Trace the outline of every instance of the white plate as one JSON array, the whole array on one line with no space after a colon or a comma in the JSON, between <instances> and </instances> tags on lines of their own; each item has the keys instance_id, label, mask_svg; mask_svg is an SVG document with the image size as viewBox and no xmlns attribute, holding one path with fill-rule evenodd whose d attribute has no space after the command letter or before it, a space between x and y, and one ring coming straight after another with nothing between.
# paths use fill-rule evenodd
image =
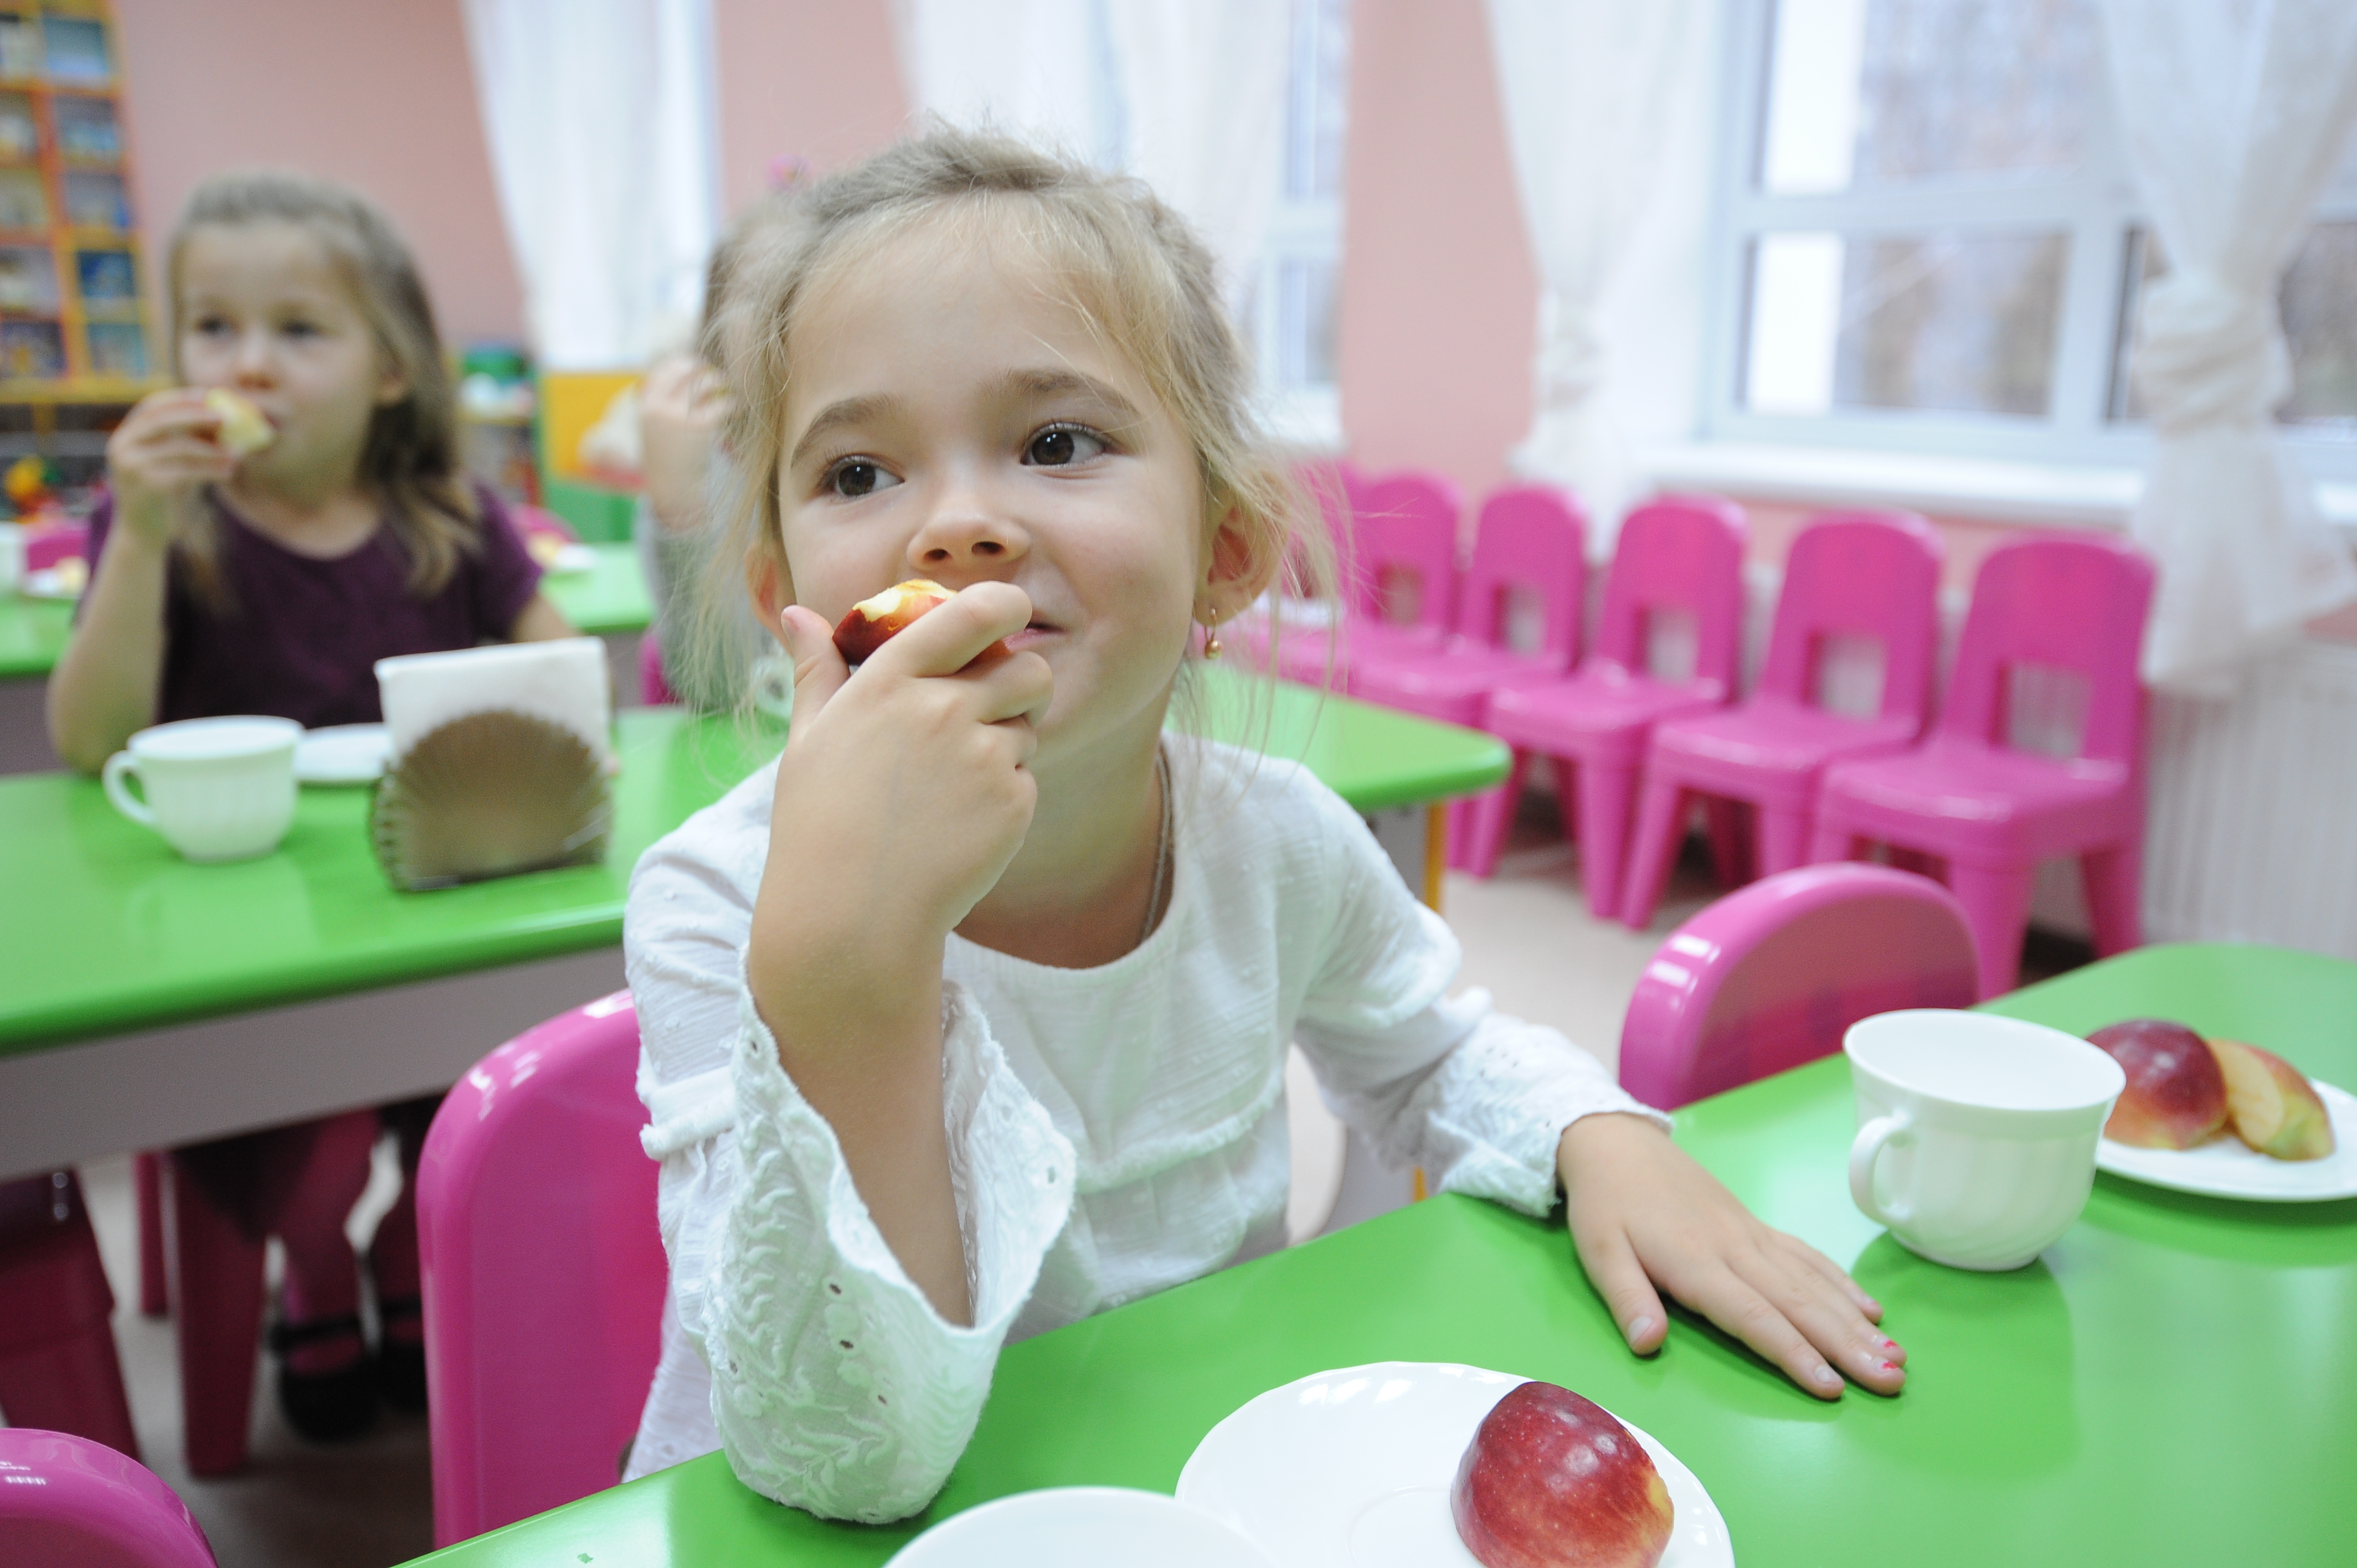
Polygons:
<instances>
[{"instance_id":1,"label":"white plate","mask_svg":"<svg viewBox=\"0 0 2357 1568\"><path fill-rule=\"evenodd\" d=\"M912 1540L889 1560L886 1568L1099 1568L1116 1563L1125 1568L1275 1568L1266 1556L1234 1530L1158 1493L1112 1487L1060 1487L1015 1494L954 1515Z\"/></svg>"},{"instance_id":2,"label":"white plate","mask_svg":"<svg viewBox=\"0 0 2357 1568\"><path fill-rule=\"evenodd\" d=\"M356 724L307 731L296 746L295 775L298 782L317 785L355 785L371 783L386 769L390 748L389 730L383 724Z\"/></svg>"},{"instance_id":3,"label":"white plate","mask_svg":"<svg viewBox=\"0 0 2357 1568\"><path fill-rule=\"evenodd\" d=\"M1201 1440L1181 1473L1176 1494L1180 1502L1234 1527L1286 1568L1480 1568L1457 1535L1448 1497L1463 1452L1491 1407L1527 1378L1454 1363L1385 1362L1319 1373L1263 1394L1232 1413ZM1727 1524L1697 1477L1654 1438L1626 1421L1665 1482L1674 1513L1674 1531L1660 1568L1733 1568Z\"/></svg>"},{"instance_id":4,"label":"white plate","mask_svg":"<svg viewBox=\"0 0 2357 1568\"><path fill-rule=\"evenodd\" d=\"M46 568L27 573L20 585L20 591L27 597L58 600L74 600L79 598L82 590L78 586L70 585L55 568Z\"/></svg>"},{"instance_id":5,"label":"white plate","mask_svg":"<svg viewBox=\"0 0 2357 1568\"><path fill-rule=\"evenodd\" d=\"M569 543L558 549L544 569L548 575L577 575L594 570L598 562L598 557L595 550L586 544Z\"/></svg>"},{"instance_id":6,"label":"white plate","mask_svg":"<svg viewBox=\"0 0 2357 1568\"><path fill-rule=\"evenodd\" d=\"M2145 1148L2101 1139L2095 1162L2102 1170L2155 1186L2198 1194L2252 1200L2285 1202L2320 1201L2357 1197L2357 1097L2330 1083L2310 1079L2330 1119L2337 1144L2334 1154L2315 1161L2282 1161L2253 1151L2230 1133L2189 1151Z\"/></svg>"}]
</instances>

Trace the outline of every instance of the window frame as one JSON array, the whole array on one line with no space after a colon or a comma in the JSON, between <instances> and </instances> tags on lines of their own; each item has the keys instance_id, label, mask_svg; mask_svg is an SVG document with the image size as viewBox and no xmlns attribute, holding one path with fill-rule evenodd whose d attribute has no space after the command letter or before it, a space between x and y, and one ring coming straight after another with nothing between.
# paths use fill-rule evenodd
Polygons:
<instances>
[{"instance_id":1,"label":"window frame","mask_svg":"<svg viewBox=\"0 0 2357 1568\"><path fill-rule=\"evenodd\" d=\"M1331 274L1339 305L1345 229L1342 167L1337 167L1335 190L1329 196L1293 196L1295 145L1289 133L1280 140L1281 167L1276 197L1252 284L1249 318L1238 326L1250 336L1257 390L1268 428L1284 444L1311 451L1340 453L1348 444L1341 416L1339 369L1335 381L1287 387L1281 378L1287 350L1281 298L1286 267L1293 263L1326 266ZM1314 99L1322 91L1340 95L1345 117L1340 162L1345 168L1350 156L1348 55L1352 9L1347 0L1335 7L1343 35L1343 70L1340 81L1327 81L1318 69L1322 28L1316 20L1322 0L1292 0L1288 12L1287 117L1314 113Z\"/></svg>"},{"instance_id":2,"label":"window frame","mask_svg":"<svg viewBox=\"0 0 2357 1568\"><path fill-rule=\"evenodd\" d=\"M2110 419L2121 337L2133 327L2132 231L2147 223L2120 137L2108 71L2099 71L2082 164L2070 173L1977 173L1943 176L1890 188L1781 195L1760 188L1778 0L1729 0L1722 59L1705 311L1700 432L1706 441L1963 457L2077 467L2142 468L2155 447L2149 425ZM2068 244L2046 415L2039 418L1940 411L1846 409L1811 415L1756 413L1745 406L1753 244L1764 233L1816 231L1854 237L1936 231L1987 233L2060 232ZM2357 440L2278 424L2277 435L2314 478L2357 479ZM2312 217L2314 222L2357 219L2357 137Z\"/></svg>"}]
</instances>

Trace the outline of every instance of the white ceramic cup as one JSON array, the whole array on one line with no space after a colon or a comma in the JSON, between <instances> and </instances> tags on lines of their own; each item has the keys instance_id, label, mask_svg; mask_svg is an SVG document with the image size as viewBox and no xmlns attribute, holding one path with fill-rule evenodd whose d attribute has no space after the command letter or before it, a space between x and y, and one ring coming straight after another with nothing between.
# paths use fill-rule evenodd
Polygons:
<instances>
[{"instance_id":1,"label":"white ceramic cup","mask_svg":"<svg viewBox=\"0 0 2357 1568\"><path fill-rule=\"evenodd\" d=\"M0 521L0 592L13 592L18 587L25 575L26 550L22 526Z\"/></svg>"},{"instance_id":2,"label":"white ceramic cup","mask_svg":"<svg viewBox=\"0 0 2357 1568\"><path fill-rule=\"evenodd\" d=\"M2007 1270L2028 1264L2075 1223L2091 1192L2100 1131L2125 1083L2124 1070L2103 1050L2061 1030L1994 1015L1935 1009L1884 1013L1852 1025L1843 1043L1852 1071L1859 1128L1849 1158L1849 1185L1857 1206L1911 1251L1934 1262L1973 1270Z\"/></svg>"},{"instance_id":3,"label":"white ceramic cup","mask_svg":"<svg viewBox=\"0 0 2357 1568\"><path fill-rule=\"evenodd\" d=\"M262 716L231 716L180 721L141 730L105 764L101 779L110 800L123 814L156 831L178 853L192 862L231 862L269 854L282 841L293 819L297 797L293 761L303 726L289 719ZM144 802L128 789L133 775L142 786Z\"/></svg>"}]
</instances>

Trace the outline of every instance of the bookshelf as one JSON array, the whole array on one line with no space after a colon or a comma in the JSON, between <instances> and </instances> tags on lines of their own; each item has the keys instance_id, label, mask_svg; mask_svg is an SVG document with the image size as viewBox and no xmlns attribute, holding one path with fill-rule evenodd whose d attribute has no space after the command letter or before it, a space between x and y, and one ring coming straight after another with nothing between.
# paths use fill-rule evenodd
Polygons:
<instances>
[{"instance_id":1,"label":"bookshelf","mask_svg":"<svg viewBox=\"0 0 2357 1568\"><path fill-rule=\"evenodd\" d=\"M135 232L130 189L130 151L122 112L116 23L105 0L0 0L0 459L29 450L61 458L92 456L102 449L105 417L87 418L104 405L125 406L160 385L158 347L146 302L145 261Z\"/></svg>"}]
</instances>

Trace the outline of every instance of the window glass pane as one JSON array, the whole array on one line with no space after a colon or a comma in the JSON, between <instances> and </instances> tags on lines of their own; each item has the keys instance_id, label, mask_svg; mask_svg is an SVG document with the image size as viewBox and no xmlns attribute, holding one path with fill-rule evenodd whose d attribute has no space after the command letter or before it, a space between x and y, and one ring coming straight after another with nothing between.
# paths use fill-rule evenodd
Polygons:
<instances>
[{"instance_id":1,"label":"window glass pane","mask_svg":"<svg viewBox=\"0 0 2357 1568\"><path fill-rule=\"evenodd\" d=\"M2065 171L2082 158L2093 104L2100 102L2102 63L2095 0L1781 0L1777 6L1759 179L1769 192L1797 193L1863 188L1950 175Z\"/></svg>"},{"instance_id":2,"label":"window glass pane","mask_svg":"<svg viewBox=\"0 0 2357 1568\"><path fill-rule=\"evenodd\" d=\"M2068 249L2067 234L1938 233L1847 237L1825 233L1768 234L1756 242L1751 254L1745 405L1760 413L1817 414L1849 409L1921 410L2042 417L2047 413Z\"/></svg>"},{"instance_id":3,"label":"window glass pane","mask_svg":"<svg viewBox=\"0 0 2357 1568\"><path fill-rule=\"evenodd\" d=\"M1287 105L1285 196L1288 200L1324 200L1340 197L1347 114L1349 19L1348 0L1294 0Z\"/></svg>"},{"instance_id":4,"label":"window glass pane","mask_svg":"<svg viewBox=\"0 0 2357 1568\"><path fill-rule=\"evenodd\" d=\"M1278 308L1279 385L1286 389L1330 386L1335 383L1336 288L1337 269L1331 262L1286 260L1279 267Z\"/></svg>"},{"instance_id":5,"label":"window glass pane","mask_svg":"<svg viewBox=\"0 0 2357 1568\"><path fill-rule=\"evenodd\" d=\"M2311 435L2357 440L2357 219L2316 223L2286 271L2278 295L2283 327L2291 354L2293 383L2289 399L2276 412L2278 423L2299 426ZM2157 232L2140 228L2128 234L2126 276L2131 282L2115 344L2110 418L2116 422L2142 422L2149 413L2130 372L2143 290L2168 274L2169 263Z\"/></svg>"}]
</instances>

